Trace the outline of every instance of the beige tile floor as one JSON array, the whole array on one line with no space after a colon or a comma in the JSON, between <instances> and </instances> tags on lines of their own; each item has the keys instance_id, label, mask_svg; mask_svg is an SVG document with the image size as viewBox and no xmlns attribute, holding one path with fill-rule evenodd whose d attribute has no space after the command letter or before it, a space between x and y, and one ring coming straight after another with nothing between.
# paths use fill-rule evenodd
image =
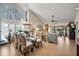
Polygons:
<instances>
[{"instance_id":1,"label":"beige tile floor","mask_svg":"<svg viewBox=\"0 0 79 59\"><path fill-rule=\"evenodd\" d=\"M58 37L58 44L49 43L47 42L43 42L43 46L39 48L34 48L34 52L29 53L28 56L76 56L76 45L74 40L69 40L66 36L66 39L65 39L62 37ZM10 44L8 44L1 46L0 47L0 56L24 56L15 48L13 43Z\"/></svg>"}]
</instances>

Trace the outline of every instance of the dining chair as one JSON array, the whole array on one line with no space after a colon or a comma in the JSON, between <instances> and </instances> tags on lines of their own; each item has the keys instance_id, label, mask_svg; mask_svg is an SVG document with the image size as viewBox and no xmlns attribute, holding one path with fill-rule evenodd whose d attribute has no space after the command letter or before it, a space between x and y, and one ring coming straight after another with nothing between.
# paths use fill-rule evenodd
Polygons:
<instances>
[{"instance_id":1,"label":"dining chair","mask_svg":"<svg viewBox=\"0 0 79 59\"><path fill-rule=\"evenodd\" d=\"M28 42L25 37L21 35L20 37L21 39L21 52L24 56L28 53L30 52L28 51L32 51L33 53L33 43L32 42Z\"/></svg>"}]
</instances>

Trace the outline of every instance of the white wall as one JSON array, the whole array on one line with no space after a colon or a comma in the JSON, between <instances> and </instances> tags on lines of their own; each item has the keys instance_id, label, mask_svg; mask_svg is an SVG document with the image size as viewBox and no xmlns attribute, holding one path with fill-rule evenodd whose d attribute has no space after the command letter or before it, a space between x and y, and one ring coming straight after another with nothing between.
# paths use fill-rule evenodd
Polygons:
<instances>
[{"instance_id":1,"label":"white wall","mask_svg":"<svg viewBox=\"0 0 79 59\"><path fill-rule=\"evenodd\" d=\"M76 42L79 46L79 31L78 33L79 27L79 8L76 13L75 24L76 22ZM77 38L78 38L78 39L77 40Z\"/></svg>"},{"instance_id":2,"label":"white wall","mask_svg":"<svg viewBox=\"0 0 79 59\"><path fill-rule=\"evenodd\" d=\"M79 11L78 9L76 13L76 17L75 21L78 21L79 23Z\"/></svg>"},{"instance_id":3,"label":"white wall","mask_svg":"<svg viewBox=\"0 0 79 59\"><path fill-rule=\"evenodd\" d=\"M43 24L39 17L33 12L30 10L29 11L29 23L33 24L34 25L42 25Z\"/></svg>"}]
</instances>

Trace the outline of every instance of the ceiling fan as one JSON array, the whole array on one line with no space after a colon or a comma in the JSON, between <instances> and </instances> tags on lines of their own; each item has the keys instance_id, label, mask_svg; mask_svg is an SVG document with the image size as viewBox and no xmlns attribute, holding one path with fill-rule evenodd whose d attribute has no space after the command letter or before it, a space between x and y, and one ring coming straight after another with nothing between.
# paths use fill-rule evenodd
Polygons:
<instances>
[{"instance_id":1,"label":"ceiling fan","mask_svg":"<svg viewBox=\"0 0 79 59\"><path fill-rule=\"evenodd\" d=\"M57 19L56 21L53 15L52 18L51 22L58 22Z\"/></svg>"}]
</instances>

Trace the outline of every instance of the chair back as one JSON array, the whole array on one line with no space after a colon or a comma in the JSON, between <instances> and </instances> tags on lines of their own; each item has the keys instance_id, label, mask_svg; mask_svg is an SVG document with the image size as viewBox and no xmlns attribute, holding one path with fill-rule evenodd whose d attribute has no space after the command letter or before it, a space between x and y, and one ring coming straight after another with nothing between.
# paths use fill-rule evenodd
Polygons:
<instances>
[{"instance_id":1,"label":"chair back","mask_svg":"<svg viewBox=\"0 0 79 59\"><path fill-rule=\"evenodd\" d=\"M18 43L18 36L16 32L15 35L15 44Z\"/></svg>"},{"instance_id":2,"label":"chair back","mask_svg":"<svg viewBox=\"0 0 79 59\"><path fill-rule=\"evenodd\" d=\"M18 33L18 43L21 43L21 38L22 38L20 33L19 35Z\"/></svg>"},{"instance_id":3,"label":"chair back","mask_svg":"<svg viewBox=\"0 0 79 59\"><path fill-rule=\"evenodd\" d=\"M26 46L26 40L24 36L21 36L21 46Z\"/></svg>"},{"instance_id":4,"label":"chair back","mask_svg":"<svg viewBox=\"0 0 79 59\"><path fill-rule=\"evenodd\" d=\"M37 40L38 39L39 39L43 38L40 36L42 35L41 32L37 32L36 35Z\"/></svg>"}]
</instances>

